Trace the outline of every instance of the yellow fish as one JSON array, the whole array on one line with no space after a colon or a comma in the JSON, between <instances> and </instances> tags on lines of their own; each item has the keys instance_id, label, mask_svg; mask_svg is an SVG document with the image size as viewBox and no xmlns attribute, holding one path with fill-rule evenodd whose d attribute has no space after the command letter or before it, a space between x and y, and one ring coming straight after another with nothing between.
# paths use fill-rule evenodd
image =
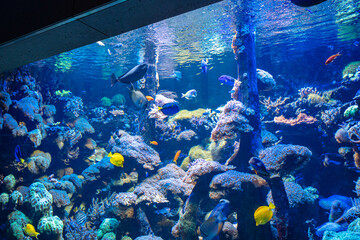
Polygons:
<instances>
[{"instance_id":1,"label":"yellow fish","mask_svg":"<svg viewBox=\"0 0 360 240\"><path fill-rule=\"evenodd\" d=\"M256 210L254 214L254 218L256 222L256 226L263 225L270 221L271 220L273 216L273 211L271 210L276 208L275 207L273 203L270 203L269 206L261 206Z\"/></svg>"},{"instance_id":2,"label":"yellow fish","mask_svg":"<svg viewBox=\"0 0 360 240\"><path fill-rule=\"evenodd\" d=\"M109 158L110 156L110 162L115 166L119 167L123 167L124 162L124 158L120 153L116 153L112 154L111 151L108 155Z\"/></svg>"},{"instance_id":3,"label":"yellow fish","mask_svg":"<svg viewBox=\"0 0 360 240\"><path fill-rule=\"evenodd\" d=\"M36 232L35 227L31 224L27 224L23 229L25 234L31 237L36 237L34 238L38 239L37 236L41 233Z\"/></svg>"}]
</instances>

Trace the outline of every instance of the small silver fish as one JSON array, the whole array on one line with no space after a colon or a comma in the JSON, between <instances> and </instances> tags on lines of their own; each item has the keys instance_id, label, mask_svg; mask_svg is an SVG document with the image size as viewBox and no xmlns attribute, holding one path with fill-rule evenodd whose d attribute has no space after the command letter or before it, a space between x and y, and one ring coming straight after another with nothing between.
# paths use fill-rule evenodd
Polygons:
<instances>
[{"instance_id":1,"label":"small silver fish","mask_svg":"<svg viewBox=\"0 0 360 240\"><path fill-rule=\"evenodd\" d=\"M182 92L182 98L186 98L188 100L195 98L197 95L197 91L194 89L187 91L184 95Z\"/></svg>"}]
</instances>

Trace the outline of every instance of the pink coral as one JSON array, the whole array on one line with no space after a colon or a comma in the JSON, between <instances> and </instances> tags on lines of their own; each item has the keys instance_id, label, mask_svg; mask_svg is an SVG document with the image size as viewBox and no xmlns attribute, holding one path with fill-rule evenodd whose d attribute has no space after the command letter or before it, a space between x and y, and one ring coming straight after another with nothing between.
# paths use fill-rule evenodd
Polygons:
<instances>
[{"instance_id":1,"label":"pink coral","mask_svg":"<svg viewBox=\"0 0 360 240\"><path fill-rule=\"evenodd\" d=\"M302 123L308 124L312 124L316 122L317 120L317 119L304 113L299 113L301 114L298 114L297 118L294 119L294 118L287 119L282 115L278 117L274 117L274 122L277 123L284 124L292 126L294 126L298 124L304 124Z\"/></svg>"},{"instance_id":2,"label":"pink coral","mask_svg":"<svg viewBox=\"0 0 360 240\"><path fill-rule=\"evenodd\" d=\"M222 139L233 139L241 132L248 132L254 129L249 125L249 121L241 114L247 114L245 115L251 114L251 110L246 109L242 103L236 100L232 100L227 103L224 107L223 111L220 115L216 127L212 130L211 137L215 142Z\"/></svg>"}]
</instances>

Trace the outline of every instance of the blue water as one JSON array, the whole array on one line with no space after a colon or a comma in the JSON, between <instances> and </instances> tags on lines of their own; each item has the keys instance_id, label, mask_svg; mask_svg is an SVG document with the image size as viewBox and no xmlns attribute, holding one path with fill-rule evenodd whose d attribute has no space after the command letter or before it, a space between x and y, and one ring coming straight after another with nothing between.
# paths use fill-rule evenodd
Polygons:
<instances>
[{"instance_id":1,"label":"blue water","mask_svg":"<svg viewBox=\"0 0 360 240\"><path fill-rule=\"evenodd\" d=\"M358 146L360 142L357 92L360 87L360 63L354 63L351 71L344 77L346 65L360 60L360 0L328 0L316 6L305 8L299 7L286 0L252 2L247 10L237 8L239 2L228 0L33 63L6 74L2 79L0 127L1 190L0 201L0 238L5 239L20 239L25 236L23 228L29 222L40 232L39 239L54 239L60 235L67 239L99 239L194 239L204 230L205 216L224 198L230 201L230 216L217 216L216 229L223 230L209 235L221 239L281 239L281 222L285 208L290 217L289 239L322 239L325 230L337 231L341 234L352 234L353 239L360 239L360 231L350 232L347 225L359 220L360 214L354 199L360 196L358 180L360 169ZM246 54L241 54L237 62L231 46L236 30L237 18L250 13L255 29L256 68L268 72L277 84L270 89L259 92L259 111L260 125L254 124L254 111L250 109L245 95L239 94L245 106L231 95L232 86L221 84L217 79L222 75L229 75L242 81L241 90L246 83L243 75L246 71ZM136 79L134 85L141 93L134 97L129 84L117 83L111 88L111 73L120 76L142 62L149 66L143 79ZM272 220L261 226L255 226L254 212L259 206L268 206L272 200L276 206ZM181 110L194 111L167 116L157 108L176 100ZM259 157L271 179L250 167L248 163L250 157ZM56 227L47 230L43 223L50 216L58 216ZM142 95L154 98L142 109L135 107ZM197 90L197 96L190 99L181 98L182 94L193 89ZM317 120L300 123L293 120L302 114ZM251 153L254 141L262 141L263 149ZM20 147L24 163L14 158L16 145ZM326 59L337 53L342 54L325 66ZM113 224L108 236L104 237L105 224ZM120 154L124 159L107 157L110 152ZM262 139L254 137L256 130L262 131ZM56 94L60 90L71 91L63 96ZM202 62L207 61L207 72L202 69ZM39 188L36 182L43 183L45 191ZM277 165L277 160L282 158L284 165ZM40 192L44 195L34 197L33 192ZM268 192L277 190L277 196ZM237 226L239 238L234 235ZM240 145L239 155L234 154Z\"/></svg>"}]
</instances>

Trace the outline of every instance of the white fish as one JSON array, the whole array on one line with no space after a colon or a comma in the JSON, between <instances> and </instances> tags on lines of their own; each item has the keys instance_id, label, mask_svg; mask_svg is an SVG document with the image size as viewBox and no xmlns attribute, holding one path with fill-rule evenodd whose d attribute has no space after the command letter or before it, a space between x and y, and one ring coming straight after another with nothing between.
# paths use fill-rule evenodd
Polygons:
<instances>
[{"instance_id":1,"label":"white fish","mask_svg":"<svg viewBox=\"0 0 360 240\"><path fill-rule=\"evenodd\" d=\"M96 43L101 46L105 46L105 44L101 41L97 41Z\"/></svg>"},{"instance_id":2,"label":"white fish","mask_svg":"<svg viewBox=\"0 0 360 240\"><path fill-rule=\"evenodd\" d=\"M193 98L197 97L197 91L194 89L187 91L184 95L182 92L182 98L187 98L185 99L189 100Z\"/></svg>"}]
</instances>

